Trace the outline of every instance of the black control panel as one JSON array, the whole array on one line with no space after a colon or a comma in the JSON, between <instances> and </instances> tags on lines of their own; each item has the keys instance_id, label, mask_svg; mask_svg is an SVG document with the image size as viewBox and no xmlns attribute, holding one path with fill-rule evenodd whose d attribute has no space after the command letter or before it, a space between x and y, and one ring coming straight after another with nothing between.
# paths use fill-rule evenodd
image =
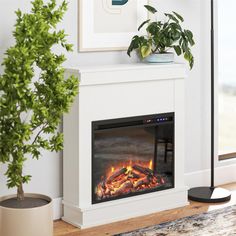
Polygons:
<instances>
[{"instance_id":1,"label":"black control panel","mask_svg":"<svg viewBox=\"0 0 236 236\"><path fill-rule=\"evenodd\" d=\"M150 124L159 123L163 123L173 121L173 117L167 116L164 116L160 117L156 117L151 119L147 119L143 120L143 124Z\"/></svg>"}]
</instances>

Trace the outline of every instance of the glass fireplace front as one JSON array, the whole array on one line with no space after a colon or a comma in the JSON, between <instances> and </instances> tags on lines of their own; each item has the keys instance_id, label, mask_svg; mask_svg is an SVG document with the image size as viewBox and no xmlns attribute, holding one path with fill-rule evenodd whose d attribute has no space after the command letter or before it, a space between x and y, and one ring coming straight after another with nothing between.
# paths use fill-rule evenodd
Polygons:
<instances>
[{"instance_id":1,"label":"glass fireplace front","mask_svg":"<svg viewBox=\"0 0 236 236\"><path fill-rule=\"evenodd\" d=\"M106 201L167 189L174 187L174 113L167 113L165 114L160 114L144 116L126 118L109 120L97 121L92 122L92 204Z\"/></svg>"}]
</instances>

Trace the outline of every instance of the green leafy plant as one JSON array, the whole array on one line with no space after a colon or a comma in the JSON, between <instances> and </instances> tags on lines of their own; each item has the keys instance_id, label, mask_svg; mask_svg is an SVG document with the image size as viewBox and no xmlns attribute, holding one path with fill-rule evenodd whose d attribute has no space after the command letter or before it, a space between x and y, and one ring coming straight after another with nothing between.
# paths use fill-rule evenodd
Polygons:
<instances>
[{"instance_id":1,"label":"green leafy plant","mask_svg":"<svg viewBox=\"0 0 236 236\"><path fill-rule=\"evenodd\" d=\"M23 184L27 183L31 180L31 175L25 175L23 171L24 164L27 158L39 158L43 149L54 151L60 151L63 147L63 135L58 131L58 127L61 121L62 113L68 112L69 108L78 92L78 80L74 75L64 80L64 70L61 64L66 60L63 54L59 55L53 52L53 46L59 45L67 51L72 51L72 45L66 42L66 35L64 30L56 30L57 24L62 20L63 16L67 9L67 2L63 1L58 7L56 0L50 0L47 4L42 0L35 0L31 2L32 6L31 12L23 14L20 10L16 11L17 19L14 32L15 44L6 51L3 63L4 71L0 78L0 162L9 165L6 173L7 179L7 184L9 188L17 187L17 196L19 200L24 200L24 195ZM35 71L40 71L39 76Z\"/></svg>"},{"instance_id":2,"label":"green leafy plant","mask_svg":"<svg viewBox=\"0 0 236 236\"><path fill-rule=\"evenodd\" d=\"M192 68L194 64L194 58L191 52L191 48L195 43L193 37L193 33L189 30L183 29L181 24L184 20L180 14L174 12L171 14L165 12L166 21L151 21L151 19L146 20L139 26L138 31L146 25L147 25L146 29L147 35L143 36L136 35L133 37L127 52L129 56L133 50L137 50L139 55L142 59L148 56L153 53L166 53L169 49L173 48L178 56L183 54L185 59L189 62L190 68ZM153 7L149 5L143 6L152 14L157 14L157 10Z\"/></svg>"}]
</instances>

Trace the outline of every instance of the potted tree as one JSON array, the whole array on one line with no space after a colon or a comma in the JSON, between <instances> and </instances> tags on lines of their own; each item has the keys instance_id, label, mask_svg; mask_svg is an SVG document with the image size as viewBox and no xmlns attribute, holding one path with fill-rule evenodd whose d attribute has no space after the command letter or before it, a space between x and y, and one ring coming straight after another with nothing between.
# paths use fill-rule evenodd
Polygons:
<instances>
[{"instance_id":1,"label":"potted tree","mask_svg":"<svg viewBox=\"0 0 236 236\"><path fill-rule=\"evenodd\" d=\"M72 45L66 42L64 30L57 30L56 26L62 19L64 14L67 9L67 2L63 1L59 6L55 0L51 0L46 3L42 0L33 0L31 12L23 14L20 10L16 11L17 19L14 32L15 44L6 51L6 55L3 62L4 71L0 78L0 162L8 166L6 173L8 188L17 188L17 195L0 197L0 236L52 236L53 232L52 201L49 197L36 194L25 194L23 186L30 181L31 176L26 174L23 169L25 161L29 158L39 159L42 149L53 151L60 151L63 147L63 135L58 131L58 127L61 121L62 114L68 110L78 92L78 79L72 76L65 80L62 64L65 60L63 53L59 55L53 52L53 47L59 45L67 51L72 51ZM40 71L39 75L36 71Z\"/></svg>"},{"instance_id":2,"label":"potted tree","mask_svg":"<svg viewBox=\"0 0 236 236\"><path fill-rule=\"evenodd\" d=\"M156 19L153 21L149 19L145 21L139 26L138 30L142 29L147 24L146 30L147 34L145 35L136 35L133 37L127 52L129 56L133 50L137 51L139 56L143 61L151 63L165 63L174 61L174 53L168 51L173 48L178 56L183 54L185 59L188 61L190 68L192 68L194 64L194 58L191 52L191 48L195 43L193 37L193 33L189 30L183 29L181 24L184 20L180 14L174 12L171 14L165 13L166 20L162 21ZM149 5L143 6L152 14L156 17L157 11L155 8Z\"/></svg>"}]
</instances>

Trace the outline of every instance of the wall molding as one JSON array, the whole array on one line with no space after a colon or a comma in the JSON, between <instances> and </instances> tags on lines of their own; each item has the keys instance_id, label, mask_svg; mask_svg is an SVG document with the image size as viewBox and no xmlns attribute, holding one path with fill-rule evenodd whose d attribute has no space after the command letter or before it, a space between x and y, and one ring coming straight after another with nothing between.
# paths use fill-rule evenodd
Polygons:
<instances>
[{"instance_id":1,"label":"wall molding","mask_svg":"<svg viewBox=\"0 0 236 236\"><path fill-rule=\"evenodd\" d=\"M63 214L62 201L62 197L58 198L55 198L51 201L53 201L53 220L56 220L61 219L61 218Z\"/></svg>"},{"instance_id":2,"label":"wall molding","mask_svg":"<svg viewBox=\"0 0 236 236\"><path fill-rule=\"evenodd\" d=\"M218 167L215 168L215 184L216 186L230 183L235 182L236 182L236 164L232 164L234 165L230 165ZM185 173L185 183L189 188L193 187L206 186L210 185L210 169L207 169L195 172Z\"/></svg>"}]
</instances>

